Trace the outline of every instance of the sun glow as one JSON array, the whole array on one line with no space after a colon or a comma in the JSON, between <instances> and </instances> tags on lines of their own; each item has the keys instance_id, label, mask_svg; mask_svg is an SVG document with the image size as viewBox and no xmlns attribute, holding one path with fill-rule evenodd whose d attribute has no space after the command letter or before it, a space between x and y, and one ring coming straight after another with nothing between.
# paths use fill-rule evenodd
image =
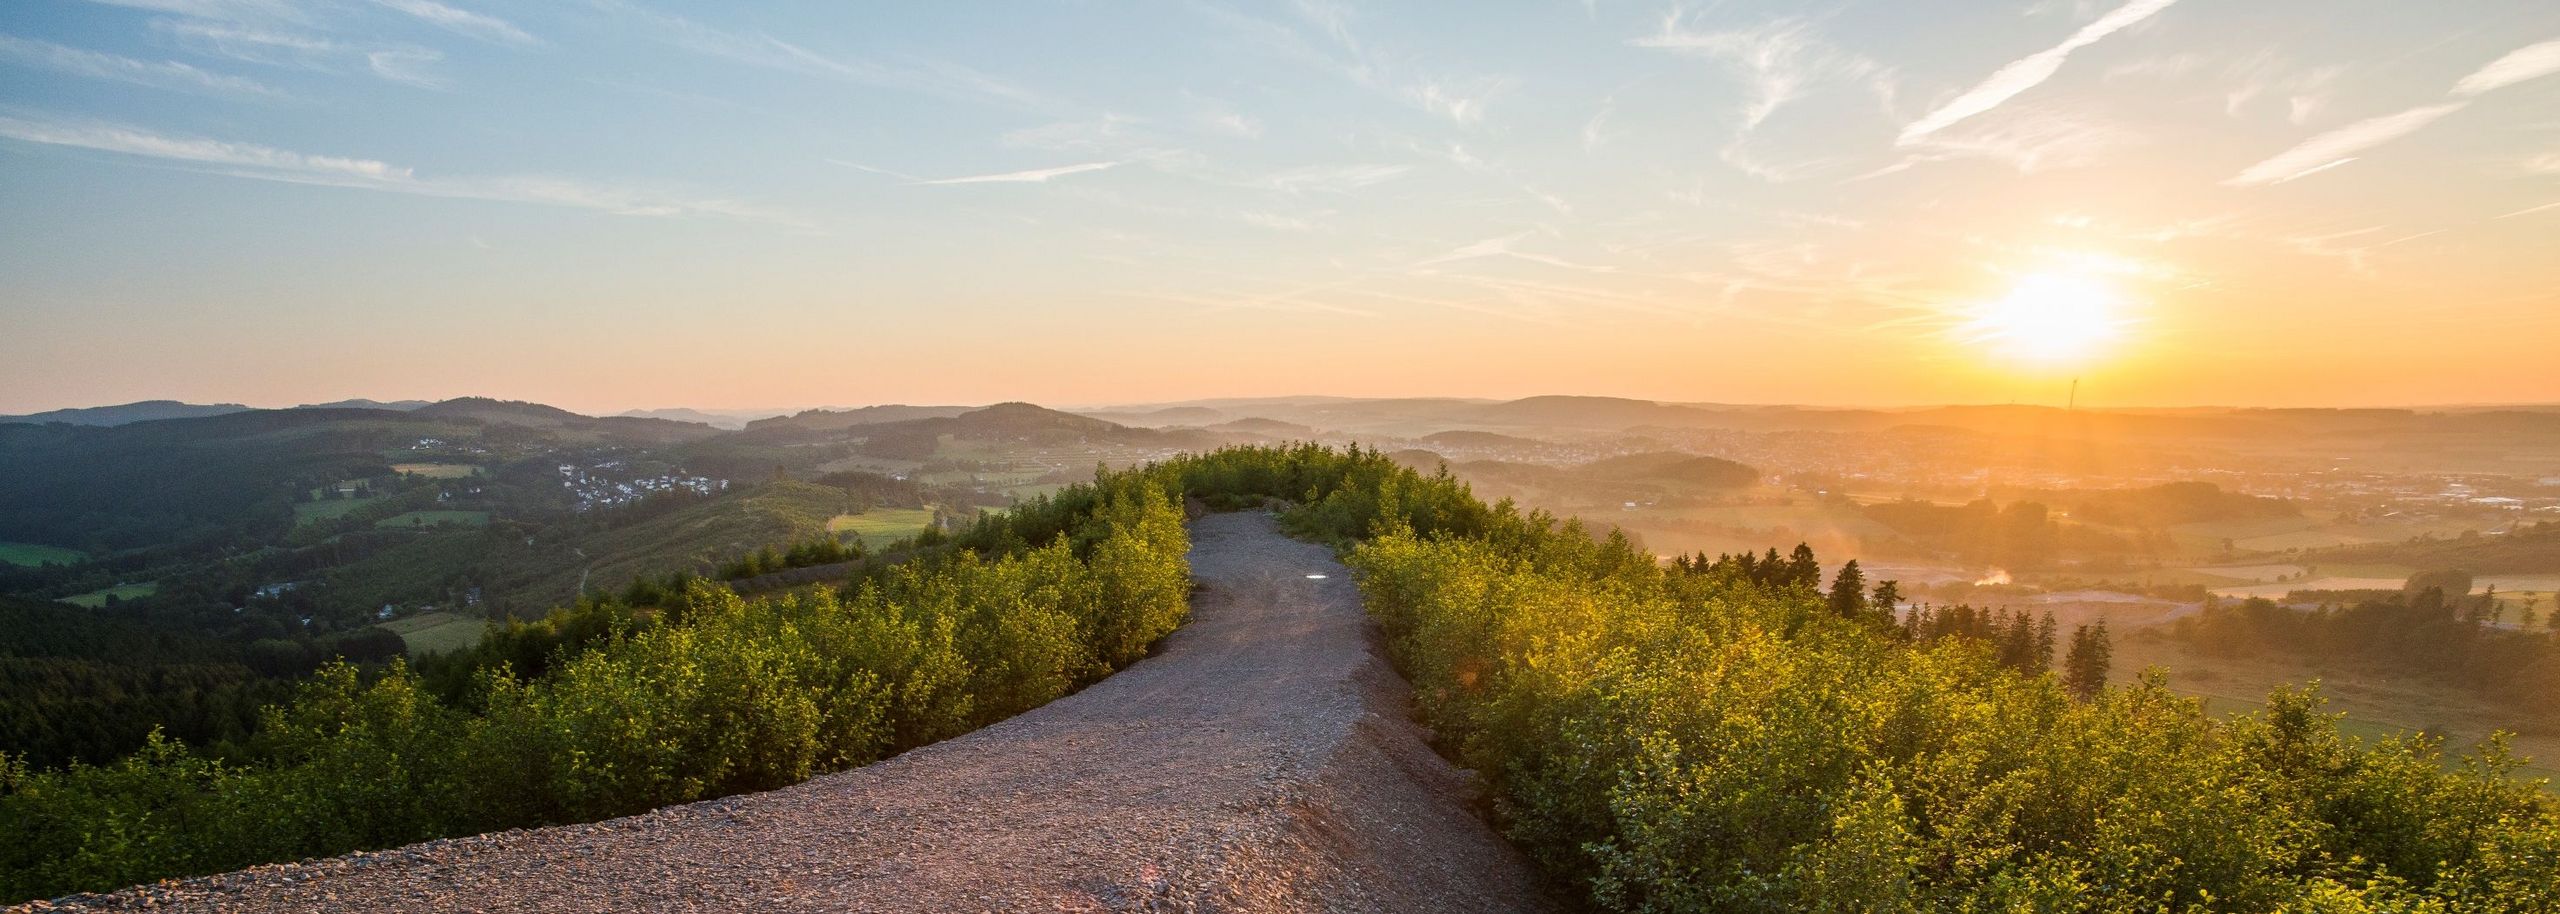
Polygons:
<instances>
[{"instance_id":1,"label":"sun glow","mask_svg":"<svg viewBox=\"0 0 2560 914\"><path fill-rule=\"evenodd\" d=\"M2038 273L2021 276L2006 296L1978 306L1956 332L1958 338L2025 359L2048 363L2067 363L2088 359L2122 337L2128 321L2121 314L2124 302L2121 295L2109 285L2091 276L2062 273Z\"/></svg>"}]
</instances>

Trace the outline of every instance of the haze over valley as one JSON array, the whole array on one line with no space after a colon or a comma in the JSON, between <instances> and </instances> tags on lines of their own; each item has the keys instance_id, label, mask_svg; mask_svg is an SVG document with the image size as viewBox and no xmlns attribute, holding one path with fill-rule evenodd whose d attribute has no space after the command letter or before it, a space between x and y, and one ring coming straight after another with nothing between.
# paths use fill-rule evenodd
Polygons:
<instances>
[{"instance_id":1,"label":"haze over valley","mask_svg":"<svg viewBox=\"0 0 2560 914\"><path fill-rule=\"evenodd\" d=\"M30 0L0 5L0 907L29 912L1209 911L2542 912L2560 909L2560 176L2560 5L2099 0L1767 2L719 4L689 0Z\"/></svg>"}]
</instances>

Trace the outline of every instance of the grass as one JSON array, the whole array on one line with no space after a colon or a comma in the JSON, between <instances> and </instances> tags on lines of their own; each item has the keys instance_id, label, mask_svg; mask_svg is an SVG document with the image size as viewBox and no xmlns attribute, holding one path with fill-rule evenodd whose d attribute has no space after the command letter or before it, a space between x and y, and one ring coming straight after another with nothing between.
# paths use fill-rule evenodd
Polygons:
<instances>
[{"instance_id":1,"label":"grass","mask_svg":"<svg viewBox=\"0 0 2560 914\"><path fill-rule=\"evenodd\" d=\"M330 498L298 503L293 506L297 525L301 525L340 518L375 501L377 497L370 496L359 498Z\"/></svg>"},{"instance_id":2,"label":"grass","mask_svg":"<svg viewBox=\"0 0 2560 914\"><path fill-rule=\"evenodd\" d=\"M438 479L458 479L479 475L481 471L477 465L423 462L394 464L392 468L399 473Z\"/></svg>"},{"instance_id":3,"label":"grass","mask_svg":"<svg viewBox=\"0 0 2560 914\"><path fill-rule=\"evenodd\" d=\"M2290 550L2308 550L2380 542L2375 538L2333 530L2303 530L2277 534L2238 538L2234 544L2238 550L2253 552L2280 552Z\"/></svg>"},{"instance_id":4,"label":"grass","mask_svg":"<svg viewBox=\"0 0 2560 914\"><path fill-rule=\"evenodd\" d=\"M2496 730L2518 731L2513 743L2518 753L2531 760L2518 774L2531 778L2560 778L2560 732L2520 726L2516 715L2460 688L2412 677L2281 655L2230 658L2201 655L2166 639L2120 638L2114 641L2112 680L2129 682L2149 666L2168 669L2170 686L2178 692L2207 700L2208 708L2218 713L2241 714L2264 709L2264 698L2273 688L2321 679L2329 713L2344 715L2341 730L2370 742L2410 735L2427 729L2445 737L2448 754L2459 754Z\"/></svg>"},{"instance_id":5,"label":"grass","mask_svg":"<svg viewBox=\"0 0 2560 914\"><path fill-rule=\"evenodd\" d=\"M490 515L488 511L446 510L420 510L405 513L378 521L375 526L379 528L401 528L451 525L473 527L484 526L488 523Z\"/></svg>"},{"instance_id":6,"label":"grass","mask_svg":"<svg viewBox=\"0 0 2560 914\"><path fill-rule=\"evenodd\" d=\"M85 553L65 548L35 544L14 542L0 542L0 564L32 567L48 564L75 564L87 558Z\"/></svg>"},{"instance_id":7,"label":"grass","mask_svg":"<svg viewBox=\"0 0 2560 914\"><path fill-rule=\"evenodd\" d=\"M933 510L924 508L875 508L859 514L844 514L833 517L827 523L828 531L839 536L850 534L857 536L866 549L877 549L920 533L930 525L934 514Z\"/></svg>"},{"instance_id":8,"label":"grass","mask_svg":"<svg viewBox=\"0 0 2560 914\"><path fill-rule=\"evenodd\" d=\"M136 584L126 584L65 598L61 602L88 608L102 608L111 594L120 601L149 596L157 593L157 583L145 582Z\"/></svg>"},{"instance_id":9,"label":"grass","mask_svg":"<svg viewBox=\"0 0 2560 914\"><path fill-rule=\"evenodd\" d=\"M419 656L467 649L477 644L484 633L486 623L480 619L451 612L437 611L381 623L380 627L400 635L410 656Z\"/></svg>"}]
</instances>

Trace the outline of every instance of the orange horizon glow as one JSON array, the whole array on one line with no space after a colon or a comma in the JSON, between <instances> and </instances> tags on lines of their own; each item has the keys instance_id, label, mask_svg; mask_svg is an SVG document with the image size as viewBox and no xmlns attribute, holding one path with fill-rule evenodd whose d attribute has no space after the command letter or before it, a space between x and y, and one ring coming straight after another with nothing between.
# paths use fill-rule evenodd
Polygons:
<instances>
[{"instance_id":1,"label":"orange horizon glow","mask_svg":"<svg viewBox=\"0 0 2560 914\"><path fill-rule=\"evenodd\" d=\"M2560 11L2549 2L2494 0L2454 8L2154 0L2008 7L1868 3L1816 18L1775 2L1676 10L1566 4L1486 16L1464 31L1419 10L1304 4L1285 10L1024 8L1000 35L943 12L839 7L655 10L645 1L601 11L491 6L508 29L474 38L364 4L276 23L260 4L46 6L0 27L0 69L13 87L0 127L0 414L157 399L258 404L488 395L593 411L1015 401L1085 406L1248 396L1607 395L1662 401L1858 406L2064 402L2076 377L2082 406L2388 406L2560 402ZM406 70L370 71L359 58L292 68L180 36L290 32L335 49L398 40ZM1147 41L1143 60L1056 55L1033 38L1100 30Z\"/></svg>"}]
</instances>

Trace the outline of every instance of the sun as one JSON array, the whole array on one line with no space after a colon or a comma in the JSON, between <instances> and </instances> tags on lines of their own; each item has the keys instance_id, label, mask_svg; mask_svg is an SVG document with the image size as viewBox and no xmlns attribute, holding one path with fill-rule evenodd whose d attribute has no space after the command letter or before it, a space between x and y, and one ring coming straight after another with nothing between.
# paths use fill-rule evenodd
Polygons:
<instances>
[{"instance_id":1,"label":"sun","mask_svg":"<svg viewBox=\"0 0 2560 914\"><path fill-rule=\"evenodd\" d=\"M2122 315L2124 299L2113 287L2091 276L2065 273L2036 273L2020 276L2005 297L1975 307L1969 320L1955 329L1958 338L2028 360L2045 363L2070 363L2090 358L2121 338L2128 323Z\"/></svg>"}]
</instances>

